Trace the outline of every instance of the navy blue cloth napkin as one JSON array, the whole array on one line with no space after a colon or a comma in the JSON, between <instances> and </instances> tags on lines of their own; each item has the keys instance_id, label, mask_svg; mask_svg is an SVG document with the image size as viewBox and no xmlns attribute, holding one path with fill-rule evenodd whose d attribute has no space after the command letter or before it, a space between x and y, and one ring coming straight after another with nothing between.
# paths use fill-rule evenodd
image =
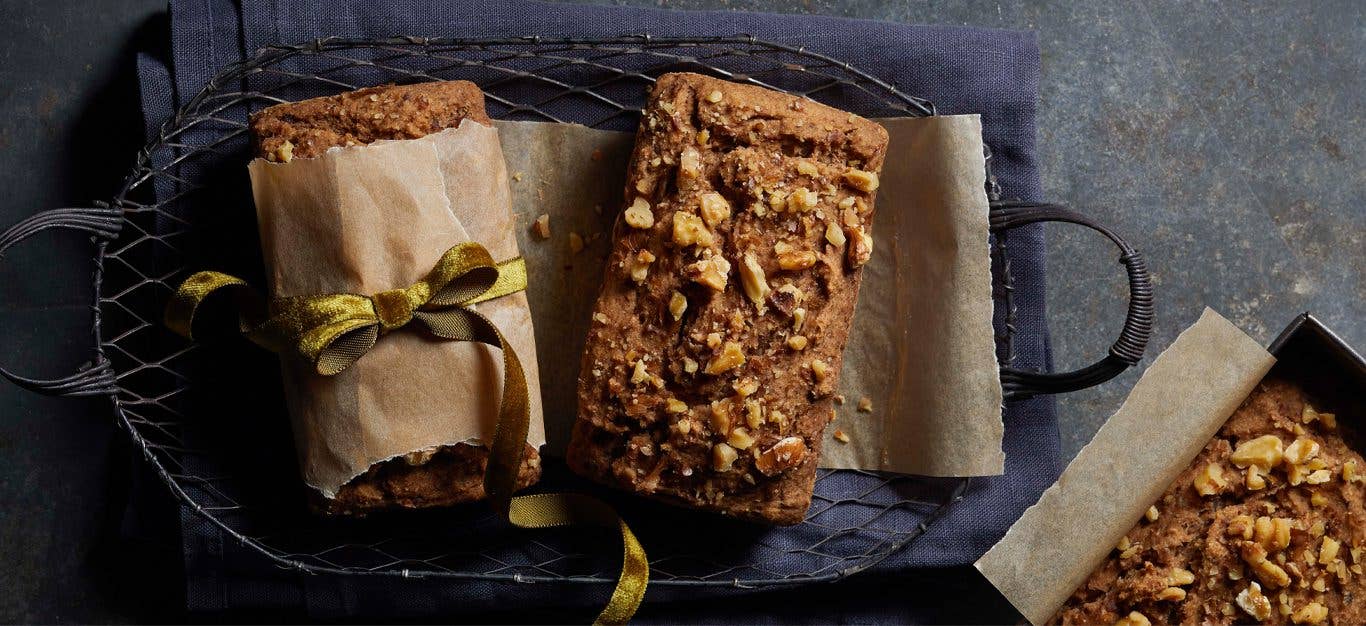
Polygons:
<instances>
[{"instance_id":1,"label":"navy blue cloth napkin","mask_svg":"<svg viewBox=\"0 0 1366 626\"><path fill-rule=\"evenodd\" d=\"M908 93L930 99L942 113L977 113L983 116L985 139L994 152L994 167L1005 199L1041 200L1034 143L1039 57L1034 34L960 27L909 25L822 17L679 11L559 4L521 0L392 0L382 3L352 0L171 0L171 58L140 57L139 72L148 129L156 127L222 67L267 44L296 42L329 36L374 37L401 35L465 37L658 35L666 36L747 34L816 51L849 62ZM683 602L664 613L651 608L650 601L680 600L677 592L652 590L640 620L765 621L786 622L968 620L981 605L962 613L938 605L945 594L979 595L984 588L964 568L984 552L1057 476L1061 465L1054 401L1042 398L1010 405L1005 413L1006 474L974 480L966 497L908 547L848 583L789 593L788 599L732 597L712 607ZM577 586L360 579L299 574L280 570L230 540L191 511L181 511L188 603L189 610L294 609L315 616L419 617L452 614L489 616L513 603L521 609L552 613L518 613L508 619L547 621L583 620L588 613L554 613L558 608L601 606L607 591L587 593ZM1017 367L1052 368L1044 310L1044 239L1038 225L1012 232L1009 251L1018 304L1015 349Z\"/></svg>"}]
</instances>

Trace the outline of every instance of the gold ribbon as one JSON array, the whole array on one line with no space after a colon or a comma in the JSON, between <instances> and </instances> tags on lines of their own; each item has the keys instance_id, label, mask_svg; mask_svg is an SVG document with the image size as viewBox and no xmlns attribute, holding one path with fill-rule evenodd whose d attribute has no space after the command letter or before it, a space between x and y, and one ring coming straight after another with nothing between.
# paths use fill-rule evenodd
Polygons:
<instances>
[{"instance_id":1,"label":"gold ribbon","mask_svg":"<svg viewBox=\"0 0 1366 626\"><path fill-rule=\"evenodd\" d=\"M500 348L504 359L503 392L483 484L492 507L513 524L523 528L544 528L585 523L620 528L624 549L622 572L609 603L594 623L625 624L640 606L648 581L648 560L643 549L625 522L607 505L586 495L558 493L513 497L529 425L529 403L524 370L516 354L495 325L468 306L524 290L527 285L526 265L520 256L497 264L483 246L469 241L450 248L423 279L409 287L381 292L372 296L340 294L278 298L268 303L242 279L218 272L199 272L186 279L167 303L164 323L173 331L191 340L193 319L200 304L212 294L225 289L236 295L241 332L255 343L280 354L295 354L313 365L318 374L326 376L341 373L371 349L379 337L416 321L436 336L455 341L476 341Z\"/></svg>"}]
</instances>

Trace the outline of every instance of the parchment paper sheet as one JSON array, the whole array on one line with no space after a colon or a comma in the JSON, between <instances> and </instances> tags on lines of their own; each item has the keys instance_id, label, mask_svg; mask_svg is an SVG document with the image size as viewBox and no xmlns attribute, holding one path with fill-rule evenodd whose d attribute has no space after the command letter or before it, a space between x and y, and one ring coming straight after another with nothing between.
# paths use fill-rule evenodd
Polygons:
<instances>
[{"instance_id":1,"label":"parchment paper sheet","mask_svg":"<svg viewBox=\"0 0 1366 626\"><path fill-rule=\"evenodd\" d=\"M496 129L467 121L459 127L416 140L380 142L366 146L331 150L318 159L298 159L282 165L258 159L249 164L271 296L278 297L344 292L369 294L410 285L428 273L443 253L454 244L472 240L483 244L498 261L517 255L506 172ZM337 376L319 377L304 364L284 360L285 393L306 482L331 498L339 487L378 462L406 453L491 437L501 394L502 356L497 349L479 343L442 341L420 332L400 331L383 336L365 356ZM477 309L499 327L522 360L530 392L531 420L528 443L539 447L544 441L539 379L531 316L526 296L518 293L477 305Z\"/></svg>"},{"instance_id":2,"label":"parchment paper sheet","mask_svg":"<svg viewBox=\"0 0 1366 626\"><path fill-rule=\"evenodd\" d=\"M892 138L882 178L874 227L875 252L865 270L858 309L847 347L841 390L847 399L826 437L838 427L850 436L850 444L826 440L822 461L824 467L869 469L940 476L1000 474L1003 466L1000 384L994 353L987 206L980 120L976 115L882 120ZM508 159L518 237L532 277L529 291L535 321L547 417L548 452L563 454L576 408L575 388L582 346L601 279L613 219L619 209L633 135L564 124L497 122ZM551 239L542 241L529 227L541 213L550 215ZM571 254L569 239L571 231L586 240L585 250ZM855 406L862 395L872 399L872 413L857 413Z\"/></svg>"},{"instance_id":3,"label":"parchment paper sheet","mask_svg":"<svg viewBox=\"0 0 1366 626\"><path fill-rule=\"evenodd\" d=\"M1119 409L1041 497L975 565L1032 624L1044 624L1204 446L1274 364L1275 359L1255 341L1208 307L1195 324L1187 329L1148 368Z\"/></svg>"}]
</instances>

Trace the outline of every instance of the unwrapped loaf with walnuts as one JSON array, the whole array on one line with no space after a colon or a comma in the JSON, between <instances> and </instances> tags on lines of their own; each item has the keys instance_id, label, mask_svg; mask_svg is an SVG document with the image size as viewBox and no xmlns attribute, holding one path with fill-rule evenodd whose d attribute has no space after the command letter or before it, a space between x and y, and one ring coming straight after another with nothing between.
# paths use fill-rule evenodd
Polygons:
<instances>
[{"instance_id":1,"label":"unwrapped loaf with walnuts","mask_svg":"<svg viewBox=\"0 0 1366 626\"><path fill-rule=\"evenodd\" d=\"M1366 624L1366 461L1349 444L1359 440L1331 413L1317 409L1298 385L1273 378L1260 384L1189 466L1066 603L1052 622L1065 625L1116 624L1143 626L1151 624Z\"/></svg>"},{"instance_id":2,"label":"unwrapped loaf with walnuts","mask_svg":"<svg viewBox=\"0 0 1366 626\"><path fill-rule=\"evenodd\" d=\"M802 98L694 74L669 74L659 77L644 110L628 172L625 208L619 219L581 365L578 393L579 410L568 452L569 466L586 477L658 499L766 523L800 523L811 500L822 432L833 416L833 401L863 268L871 255L873 204L889 136L877 123Z\"/></svg>"}]
</instances>

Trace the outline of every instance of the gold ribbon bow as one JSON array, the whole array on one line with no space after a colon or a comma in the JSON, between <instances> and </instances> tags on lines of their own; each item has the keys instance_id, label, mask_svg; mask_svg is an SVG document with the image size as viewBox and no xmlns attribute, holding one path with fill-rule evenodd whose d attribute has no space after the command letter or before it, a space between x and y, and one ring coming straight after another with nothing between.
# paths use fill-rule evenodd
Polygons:
<instances>
[{"instance_id":1,"label":"gold ribbon bow","mask_svg":"<svg viewBox=\"0 0 1366 626\"><path fill-rule=\"evenodd\" d=\"M485 492L493 507L511 523L522 528L543 528L584 523L619 528L624 546L623 568L610 602L594 622L601 624L625 624L641 603L648 581L648 560L643 549L625 522L607 505L586 495L557 493L512 497L529 425L529 402L524 371L516 354L495 325L468 306L526 289L527 275L524 259L517 257L496 264L483 246L469 241L449 248L426 277L409 287L381 292L375 295L333 294L279 298L267 303L241 279L219 272L199 272L189 277L172 296L166 308L165 323L173 331L191 340L194 315L207 296L227 288L237 294L241 330L251 341L280 354L292 353L310 362L321 376L333 375L345 370L369 351L381 336L417 321L435 335L452 341L476 341L500 348L504 359L503 394L484 478Z\"/></svg>"}]
</instances>

